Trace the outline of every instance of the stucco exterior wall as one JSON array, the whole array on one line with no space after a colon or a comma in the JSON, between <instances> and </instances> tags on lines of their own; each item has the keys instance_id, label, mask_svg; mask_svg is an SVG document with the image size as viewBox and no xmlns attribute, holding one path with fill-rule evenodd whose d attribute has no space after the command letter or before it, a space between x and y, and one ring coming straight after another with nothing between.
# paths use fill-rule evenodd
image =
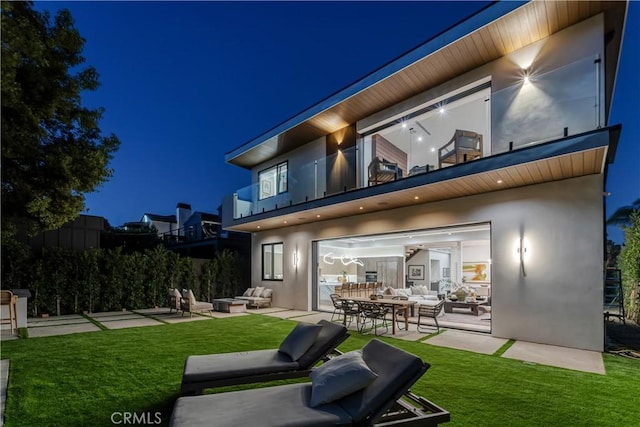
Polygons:
<instances>
[{"instance_id":1,"label":"stucco exterior wall","mask_svg":"<svg viewBox=\"0 0 640 427\"><path fill-rule=\"evenodd\" d=\"M252 242L253 260L261 259L260 248L263 243L284 242L284 280L280 282L261 281L259 261L253 263L252 286L266 286L274 289L273 305L304 310L312 309L312 286L316 263L312 258L312 240L485 222L491 222L492 296L492 336L599 351L603 349L603 332L602 311L603 231L602 174L583 177L380 212L262 232L253 234ZM516 247L522 236L527 242L526 278L522 273ZM299 264L293 265L293 251L298 253Z\"/></svg>"}]
</instances>

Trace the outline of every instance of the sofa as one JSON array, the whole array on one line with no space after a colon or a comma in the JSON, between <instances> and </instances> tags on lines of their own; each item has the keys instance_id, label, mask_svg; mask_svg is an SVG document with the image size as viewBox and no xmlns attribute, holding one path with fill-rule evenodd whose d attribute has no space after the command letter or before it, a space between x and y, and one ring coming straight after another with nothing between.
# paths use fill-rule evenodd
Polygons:
<instances>
[{"instance_id":1,"label":"sofa","mask_svg":"<svg viewBox=\"0 0 640 427\"><path fill-rule=\"evenodd\" d=\"M247 301L247 307L252 308L269 307L271 306L273 290L268 288L262 287L257 287L253 288L249 288L244 292L242 296L234 297L237 299Z\"/></svg>"},{"instance_id":2,"label":"sofa","mask_svg":"<svg viewBox=\"0 0 640 427\"><path fill-rule=\"evenodd\" d=\"M419 303L423 301L438 301L438 295L437 291L433 291L429 290L426 286L412 286L407 288L394 288L388 287L383 290L383 295L391 297L398 296L403 297L407 297L408 300L415 301Z\"/></svg>"}]
</instances>

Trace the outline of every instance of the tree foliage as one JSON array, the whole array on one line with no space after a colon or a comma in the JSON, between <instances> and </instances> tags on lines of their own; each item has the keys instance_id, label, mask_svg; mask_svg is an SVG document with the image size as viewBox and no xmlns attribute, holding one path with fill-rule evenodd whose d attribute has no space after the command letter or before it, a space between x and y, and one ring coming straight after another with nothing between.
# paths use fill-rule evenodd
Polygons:
<instances>
[{"instance_id":1,"label":"tree foliage","mask_svg":"<svg viewBox=\"0 0 640 427\"><path fill-rule=\"evenodd\" d=\"M625 243L618 258L619 264L622 274L622 279L625 301L625 310L627 317L640 322L640 213L633 213L630 217L630 225L624 228L625 234Z\"/></svg>"},{"instance_id":2,"label":"tree foliage","mask_svg":"<svg viewBox=\"0 0 640 427\"><path fill-rule=\"evenodd\" d=\"M632 214L636 213L640 213L640 199L636 199L632 205L623 206L617 209L611 216L607 221L607 225L628 226L631 224L631 218Z\"/></svg>"},{"instance_id":3,"label":"tree foliage","mask_svg":"<svg viewBox=\"0 0 640 427\"><path fill-rule=\"evenodd\" d=\"M16 224L26 224L31 232L57 228L78 216L84 208L84 194L93 191L113 174L108 165L120 143L115 135L103 136L98 126L104 109L91 109L81 106L82 91L94 91L99 85L98 74L93 67L82 67L85 58L81 55L85 41L74 26L73 18L67 9L59 11L52 21L49 14L35 11L32 2L3 2L1 16L2 45L1 72L2 203L2 234L15 230Z\"/></svg>"}]
</instances>

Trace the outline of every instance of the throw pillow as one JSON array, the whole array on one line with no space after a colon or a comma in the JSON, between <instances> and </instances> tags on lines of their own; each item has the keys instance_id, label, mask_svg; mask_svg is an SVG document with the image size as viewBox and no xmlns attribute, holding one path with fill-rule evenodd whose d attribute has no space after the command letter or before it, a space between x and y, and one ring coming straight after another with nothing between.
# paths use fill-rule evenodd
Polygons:
<instances>
[{"instance_id":1,"label":"throw pillow","mask_svg":"<svg viewBox=\"0 0 640 427\"><path fill-rule=\"evenodd\" d=\"M413 286L412 288L411 286L411 291L412 295L424 295L422 287L418 286Z\"/></svg>"},{"instance_id":2,"label":"throw pillow","mask_svg":"<svg viewBox=\"0 0 640 427\"><path fill-rule=\"evenodd\" d=\"M253 297L260 297L263 295L261 295L265 289L264 287L256 287L253 293Z\"/></svg>"},{"instance_id":3,"label":"throw pillow","mask_svg":"<svg viewBox=\"0 0 640 427\"><path fill-rule=\"evenodd\" d=\"M253 295L254 289L255 288L249 288L243 293L242 297L243 296L249 297Z\"/></svg>"},{"instance_id":4,"label":"throw pillow","mask_svg":"<svg viewBox=\"0 0 640 427\"><path fill-rule=\"evenodd\" d=\"M271 298L273 291L272 289L266 289L262 292L261 296L264 298Z\"/></svg>"},{"instance_id":5,"label":"throw pillow","mask_svg":"<svg viewBox=\"0 0 640 427\"><path fill-rule=\"evenodd\" d=\"M288 355L294 362L301 358L314 343L323 326L315 324L309 324L301 322L296 325L296 326L284 340L281 344L278 351Z\"/></svg>"},{"instance_id":6,"label":"throw pillow","mask_svg":"<svg viewBox=\"0 0 640 427\"><path fill-rule=\"evenodd\" d=\"M397 296L401 296L406 297L410 296L406 289L399 289L396 291L397 295Z\"/></svg>"},{"instance_id":7,"label":"throw pillow","mask_svg":"<svg viewBox=\"0 0 640 427\"><path fill-rule=\"evenodd\" d=\"M377 374L371 370L363 359L361 351L355 350L344 354L330 360L311 372L310 377L312 381L312 389L310 403L310 407L316 407L320 405L332 402L365 388L377 378Z\"/></svg>"},{"instance_id":8,"label":"throw pillow","mask_svg":"<svg viewBox=\"0 0 640 427\"><path fill-rule=\"evenodd\" d=\"M172 289L173 295L176 299L178 301L180 301L181 297L182 297L180 293L176 288Z\"/></svg>"},{"instance_id":9,"label":"throw pillow","mask_svg":"<svg viewBox=\"0 0 640 427\"><path fill-rule=\"evenodd\" d=\"M421 294L424 295L429 295L430 290L429 289L427 286L423 285L419 287L421 288L423 293Z\"/></svg>"}]
</instances>

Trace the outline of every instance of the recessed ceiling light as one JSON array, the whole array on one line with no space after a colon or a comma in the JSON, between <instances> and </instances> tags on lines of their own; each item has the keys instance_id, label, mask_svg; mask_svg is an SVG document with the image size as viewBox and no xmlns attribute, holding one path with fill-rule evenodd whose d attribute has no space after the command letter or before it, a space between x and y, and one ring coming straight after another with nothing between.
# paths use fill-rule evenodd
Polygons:
<instances>
[{"instance_id":1,"label":"recessed ceiling light","mask_svg":"<svg viewBox=\"0 0 640 427\"><path fill-rule=\"evenodd\" d=\"M442 115L445 111L445 108L444 107L440 107L439 110L439 111Z\"/></svg>"},{"instance_id":2,"label":"recessed ceiling light","mask_svg":"<svg viewBox=\"0 0 640 427\"><path fill-rule=\"evenodd\" d=\"M406 123L402 123L402 127L405 128L406 128L407 124L406 126Z\"/></svg>"},{"instance_id":3,"label":"recessed ceiling light","mask_svg":"<svg viewBox=\"0 0 640 427\"><path fill-rule=\"evenodd\" d=\"M431 152L435 152L435 147L432 147L431 150Z\"/></svg>"},{"instance_id":4,"label":"recessed ceiling light","mask_svg":"<svg viewBox=\"0 0 640 427\"><path fill-rule=\"evenodd\" d=\"M503 180L502 179L498 179L496 182L496 183L501 184L503 183Z\"/></svg>"},{"instance_id":5,"label":"recessed ceiling light","mask_svg":"<svg viewBox=\"0 0 640 427\"><path fill-rule=\"evenodd\" d=\"M285 220L284 223L285 224L289 223Z\"/></svg>"},{"instance_id":6,"label":"recessed ceiling light","mask_svg":"<svg viewBox=\"0 0 640 427\"><path fill-rule=\"evenodd\" d=\"M419 199L419 196L414 196L414 199L417 200Z\"/></svg>"},{"instance_id":7,"label":"recessed ceiling light","mask_svg":"<svg viewBox=\"0 0 640 427\"><path fill-rule=\"evenodd\" d=\"M318 218L320 218L320 215L318 214L315 216Z\"/></svg>"},{"instance_id":8,"label":"recessed ceiling light","mask_svg":"<svg viewBox=\"0 0 640 427\"><path fill-rule=\"evenodd\" d=\"M418 137L418 141L422 141L422 137L420 137L422 136Z\"/></svg>"},{"instance_id":9,"label":"recessed ceiling light","mask_svg":"<svg viewBox=\"0 0 640 427\"><path fill-rule=\"evenodd\" d=\"M260 229L262 227L258 225L257 228L258 229Z\"/></svg>"},{"instance_id":10,"label":"recessed ceiling light","mask_svg":"<svg viewBox=\"0 0 640 427\"><path fill-rule=\"evenodd\" d=\"M362 210L363 210L363 206L360 206L359 209Z\"/></svg>"}]
</instances>

